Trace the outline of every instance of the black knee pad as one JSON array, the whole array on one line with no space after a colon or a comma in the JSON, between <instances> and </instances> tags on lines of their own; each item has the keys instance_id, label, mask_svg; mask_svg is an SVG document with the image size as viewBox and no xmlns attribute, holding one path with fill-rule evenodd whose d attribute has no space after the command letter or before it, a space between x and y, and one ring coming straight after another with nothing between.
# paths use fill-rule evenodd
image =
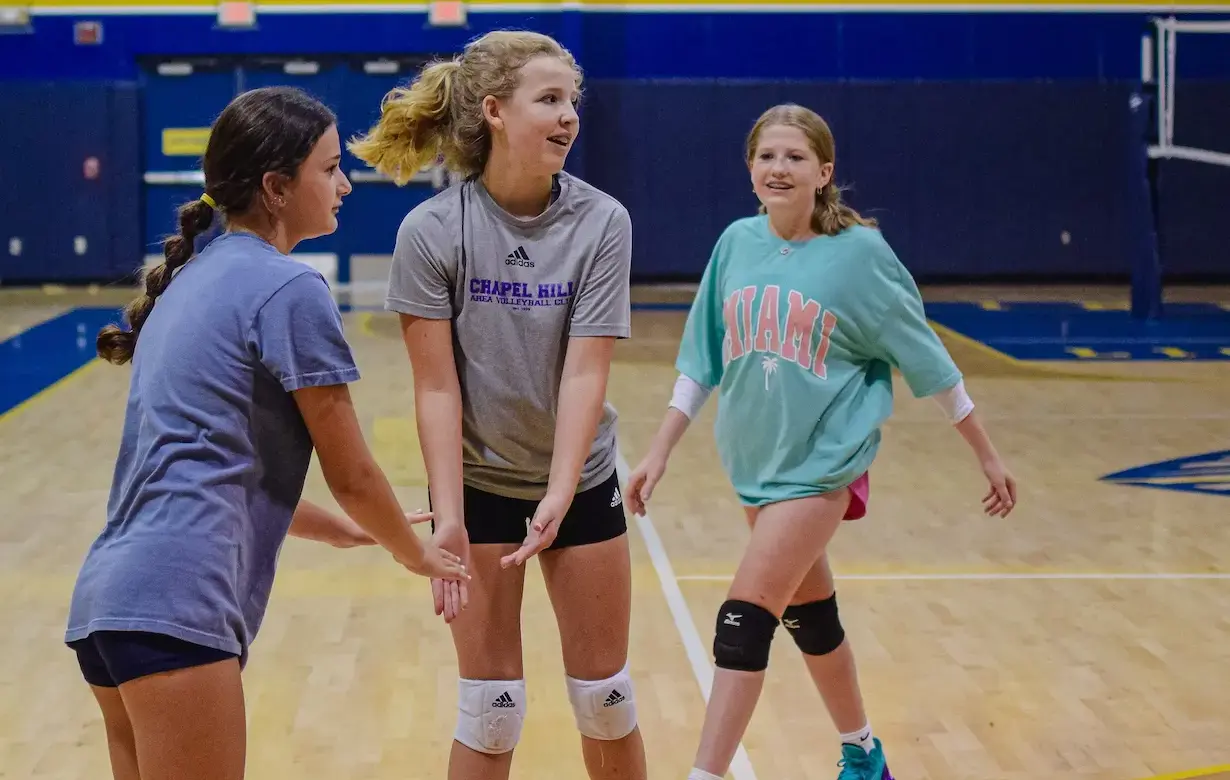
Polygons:
<instances>
[{"instance_id":1,"label":"black knee pad","mask_svg":"<svg viewBox=\"0 0 1230 780\"><path fill-rule=\"evenodd\" d=\"M796 644L803 653L810 655L825 655L837 649L846 637L839 619L836 593L829 598L800 605L789 606L783 613L782 623L792 636Z\"/></svg>"},{"instance_id":2,"label":"black knee pad","mask_svg":"<svg viewBox=\"0 0 1230 780\"><path fill-rule=\"evenodd\" d=\"M745 601L728 600L722 606L717 617L716 632L713 648L715 664L720 668L743 671L762 671L767 668L772 640L779 621L774 615L762 607Z\"/></svg>"}]
</instances>

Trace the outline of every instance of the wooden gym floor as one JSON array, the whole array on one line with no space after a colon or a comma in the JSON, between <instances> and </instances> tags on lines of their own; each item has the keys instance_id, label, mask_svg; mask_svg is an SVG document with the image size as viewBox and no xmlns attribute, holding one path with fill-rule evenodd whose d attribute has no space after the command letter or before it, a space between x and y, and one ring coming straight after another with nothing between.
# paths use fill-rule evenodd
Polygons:
<instances>
[{"instance_id":1,"label":"wooden gym floor","mask_svg":"<svg viewBox=\"0 0 1230 780\"><path fill-rule=\"evenodd\" d=\"M1230 362L1029 363L1008 357L942 327L985 422L1021 483L1020 508L1007 520L988 520L978 510L984 482L968 450L931 402L913 400L899 383L898 406L873 473L870 517L842 528L832 547L844 622L853 642L873 723L899 780L1138 780L1142 778L1230 778L1230 452L1188 470L1167 466L1107 481L1102 477L1135 467L1230 449ZM432 614L427 585L404 574L379 550L340 551L294 539L287 541L269 615L246 675L250 729L249 777L260 779L406 780L443 778L454 721L455 667L447 627ZM129 372L94 361L0 417L0 684L0 778L109 778L99 714L61 639L67 601L81 556L102 525ZM631 664L653 780L682 780L690 766L699 729L713 620L747 534L713 449L711 405L683 441L646 518L631 520L635 596ZM793 645L779 632L764 696L730 778L831 780L837 775L835 734ZM369 440L408 509L425 505L425 485L411 408L410 374L391 314L356 310L345 315L364 379L353 388ZM512 776L521 780L579 780L585 776L560 670L553 618L537 571L530 571L524 615L530 715ZM671 366L685 314L677 311L637 311L633 339L620 345L609 396L621 413L621 454L633 464L643 454L661 418L675 376ZM0 340L74 308L123 303L127 292L0 292ZM55 356L46 350L12 351L0 375L7 383ZM927 290L928 301L1025 296L1019 291ZM1123 292L1067 291L1048 293L1087 300L1122 298ZM315 467L306 495L333 506ZM1187 292L1189 299L1230 300L1230 290Z\"/></svg>"}]
</instances>

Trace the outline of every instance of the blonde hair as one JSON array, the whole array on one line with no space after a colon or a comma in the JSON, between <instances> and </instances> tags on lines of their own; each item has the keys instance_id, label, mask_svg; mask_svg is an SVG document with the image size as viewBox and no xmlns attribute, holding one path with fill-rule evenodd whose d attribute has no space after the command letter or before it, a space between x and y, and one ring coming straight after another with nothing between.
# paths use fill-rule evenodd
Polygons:
<instances>
[{"instance_id":1,"label":"blonde hair","mask_svg":"<svg viewBox=\"0 0 1230 780\"><path fill-rule=\"evenodd\" d=\"M747 139L746 150L746 161L751 166L762 132L770 126L787 126L799 129L805 136L821 164L835 162L835 141L830 128L823 118L809 109L795 104L782 104L769 109L762 114L753 127ZM873 218L864 217L842 201L840 189L831 177L829 182L816 194L811 226L816 233L822 235L834 235L854 225L877 227L877 221ZM763 204L759 213L766 213Z\"/></svg>"},{"instance_id":2,"label":"blonde hair","mask_svg":"<svg viewBox=\"0 0 1230 780\"><path fill-rule=\"evenodd\" d=\"M494 31L471 41L458 57L428 64L410 86L394 88L382 99L380 120L365 136L351 140L347 146L354 155L401 186L422 169L443 157L444 166L467 177L483 171L491 149L491 135L483 114L483 99L488 95L507 100L518 86L520 69L536 55L556 56L575 70L578 88L583 76L572 54L550 36L528 31Z\"/></svg>"}]
</instances>

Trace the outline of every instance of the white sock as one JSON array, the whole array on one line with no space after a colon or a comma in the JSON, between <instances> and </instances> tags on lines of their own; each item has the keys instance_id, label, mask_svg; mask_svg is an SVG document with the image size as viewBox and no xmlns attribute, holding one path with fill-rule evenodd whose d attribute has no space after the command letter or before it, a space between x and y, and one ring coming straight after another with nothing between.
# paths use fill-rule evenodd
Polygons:
<instances>
[{"instance_id":1,"label":"white sock","mask_svg":"<svg viewBox=\"0 0 1230 780\"><path fill-rule=\"evenodd\" d=\"M844 733L839 736L843 744L851 744L860 746L869 754L873 751L874 745L871 727L868 723L861 729L851 733Z\"/></svg>"},{"instance_id":2,"label":"white sock","mask_svg":"<svg viewBox=\"0 0 1230 780\"><path fill-rule=\"evenodd\" d=\"M687 780L723 780L723 778L694 767L688 776Z\"/></svg>"}]
</instances>

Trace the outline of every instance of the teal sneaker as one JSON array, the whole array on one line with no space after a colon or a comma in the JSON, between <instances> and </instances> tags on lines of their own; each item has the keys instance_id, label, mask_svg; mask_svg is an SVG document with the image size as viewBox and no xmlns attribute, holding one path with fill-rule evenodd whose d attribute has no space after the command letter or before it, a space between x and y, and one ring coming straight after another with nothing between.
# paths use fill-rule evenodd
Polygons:
<instances>
[{"instance_id":1,"label":"teal sneaker","mask_svg":"<svg viewBox=\"0 0 1230 780\"><path fill-rule=\"evenodd\" d=\"M874 747L871 753L867 753L863 748L857 745L847 744L842 745L843 759L837 764L843 769L836 780L894 780L887 766L881 743L878 738L873 738Z\"/></svg>"}]
</instances>

